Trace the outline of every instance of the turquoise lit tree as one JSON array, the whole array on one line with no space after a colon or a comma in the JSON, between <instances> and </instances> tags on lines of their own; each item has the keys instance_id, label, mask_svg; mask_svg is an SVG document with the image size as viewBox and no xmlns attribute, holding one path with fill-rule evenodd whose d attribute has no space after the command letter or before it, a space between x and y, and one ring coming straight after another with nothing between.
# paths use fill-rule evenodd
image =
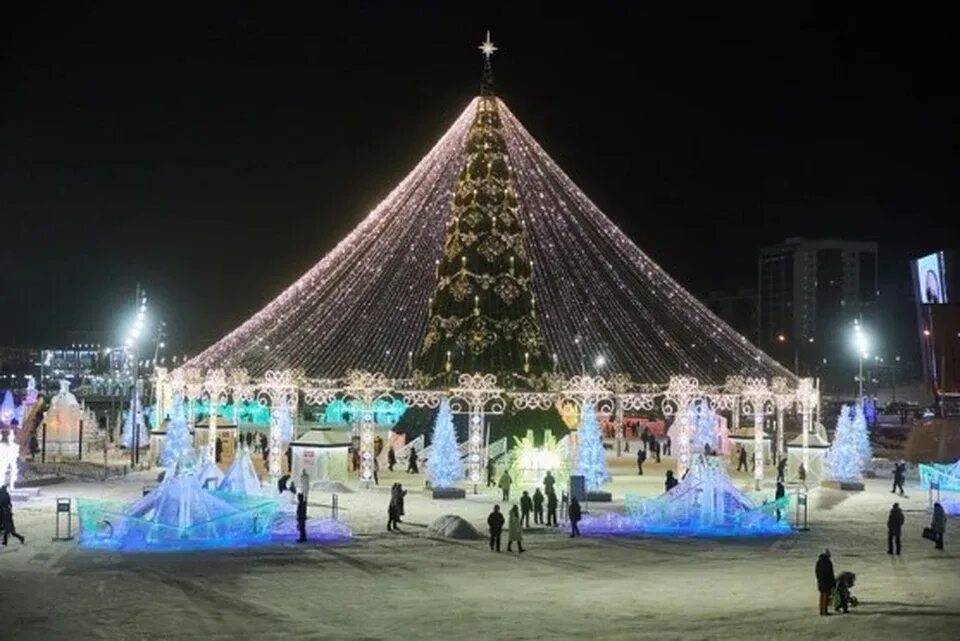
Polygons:
<instances>
[{"instance_id":1,"label":"turquoise lit tree","mask_svg":"<svg viewBox=\"0 0 960 641\"><path fill-rule=\"evenodd\" d=\"M584 477L586 490L590 492L598 492L608 478L606 459L601 433L593 403L584 400L581 407L580 418L577 436L578 441L575 473Z\"/></svg>"},{"instance_id":2,"label":"turquoise lit tree","mask_svg":"<svg viewBox=\"0 0 960 641\"><path fill-rule=\"evenodd\" d=\"M859 405L854 408L844 404L838 417L833 443L828 450L825 456L825 464L828 478L839 481L858 481L862 479L863 471L870 458L871 453L865 418L862 409Z\"/></svg>"},{"instance_id":3,"label":"turquoise lit tree","mask_svg":"<svg viewBox=\"0 0 960 641\"><path fill-rule=\"evenodd\" d=\"M160 465L168 469L175 469L179 463L181 465L194 460L193 448L191 442L191 437L183 405L182 394L174 394L170 417L167 427L160 458Z\"/></svg>"},{"instance_id":4,"label":"turquoise lit tree","mask_svg":"<svg viewBox=\"0 0 960 641\"><path fill-rule=\"evenodd\" d=\"M463 479L463 470L456 435L451 408L448 400L444 399L440 405L433 429L430 454L427 473L433 490L454 488L457 481Z\"/></svg>"}]
</instances>

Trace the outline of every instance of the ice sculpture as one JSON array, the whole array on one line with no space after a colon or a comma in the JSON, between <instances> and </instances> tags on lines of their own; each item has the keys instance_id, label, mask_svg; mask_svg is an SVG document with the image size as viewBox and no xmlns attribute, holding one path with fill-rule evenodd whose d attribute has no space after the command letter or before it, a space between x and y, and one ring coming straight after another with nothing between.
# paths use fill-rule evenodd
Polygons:
<instances>
[{"instance_id":1,"label":"ice sculpture","mask_svg":"<svg viewBox=\"0 0 960 641\"><path fill-rule=\"evenodd\" d=\"M169 470L175 469L178 465L185 466L192 462L195 455L191 442L191 436L184 411L182 394L175 393L172 398L171 417L167 425L166 432L164 437L159 464Z\"/></svg>"},{"instance_id":2,"label":"ice sculpture","mask_svg":"<svg viewBox=\"0 0 960 641\"><path fill-rule=\"evenodd\" d=\"M133 440L134 433L133 429L134 413L138 432L137 439L137 444L138 448L149 447L149 437L145 426L144 417L144 413L139 388L136 392L136 412L128 411L122 429L121 442L124 448L129 448L133 447Z\"/></svg>"},{"instance_id":3,"label":"ice sculpture","mask_svg":"<svg viewBox=\"0 0 960 641\"><path fill-rule=\"evenodd\" d=\"M9 490L15 489L16 483L18 476L18 463L20 448L13 437L9 432L4 431L2 437L0 437L0 485L7 485Z\"/></svg>"},{"instance_id":4,"label":"ice sculpture","mask_svg":"<svg viewBox=\"0 0 960 641\"><path fill-rule=\"evenodd\" d=\"M60 391L52 397L49 411L45 412L44 419L47 454L76 454L79 450L79 441L80 423L83 411L76 398L70 390L70 383L66 380L60 380Z\"/></svg>"},{"instance_id":5,"label":"ice sculpture","mask_svg":"<svg viewBox=\"0 0 960 641\"><path fill-rule=\"evenodd\" d=\"M824 462L827 479L838 481L861 481L863 476L863 471L869 463L872 455L863 409L860 405L852 407L844 404L838 417L833 443L826 453Z\"/></svg>"},{"instance_id":6,"label":"ice sculpture","mask_svg":"<svg viewBox=\"0 0 960 641\"><path fill-rule=\"evenodd\" d=\"M638 535L661 536L728 537L772 536L789 533L791 529L787 521L788 496L777 500L759 502L733 486L721 457L694 455L691 468L676 487L656 498L639 498L628 494L626 502L626 514L612 513L585 516L580 525L580 530L586 535Z\"/></svg>"},{"instance_id":7,"label":"ice sculpture","mask_svg":"<svg viewBox=\"0 0 960 641\"><path fill-rule=\"evenodd\" d=\"M249 450L244 446L218 485L219 491L250 496L260 496L264 494L262 486L251 459Z\"/></svg>"},{"instance_id":8,"label":"ice sculpture","mask_svg":"<svg viewBox=\"0 0 960 641\"><path fill-rule=\"evenodd\" d=\"M197 457L194 463L195 473L201 486L205 488L217 488L224 478L224 474L220 469L218 465L202 452L198 452Z\"/></svg>"},{"instance_id":9,"label":"ice sculpture","mask_svg":"<svg viewBox=\"0 0 960 641\"><path fill-rule=\"evenodd\" d=\"M923 488L928 489L934 484L938 484L940 489L944 491L960 491L960 459L954 463L950 464L942 464L932 463L919 465L920 483Z\"/></svg>"},{"instance_id":10,"label":"ice sculpture","mask_svg":"<svg viewBox=\"0 0 960 641\"><path fill-rule=\"evenodd\" d=\"M243 496L204 490L197 476L184 469L178 469L166 476L160 486L129 506L109 502L80 499L78 505L81 527L81 543L87 546L124 550L191 549L241 546L269 542L278 506L276 498Z\"/></svg>"},{"instance_id":11,"label":"ice sculpture","mask_svg":"<svg viewBox=\"0 0 960 641\"><path fill-rule=\"evenodd\" d=\"M6 390L3 396L2 404L0 402L0 424L5 428L11 428L16 417L16 408L13 396L10 390Z\"/></svg>"}]
</instances>

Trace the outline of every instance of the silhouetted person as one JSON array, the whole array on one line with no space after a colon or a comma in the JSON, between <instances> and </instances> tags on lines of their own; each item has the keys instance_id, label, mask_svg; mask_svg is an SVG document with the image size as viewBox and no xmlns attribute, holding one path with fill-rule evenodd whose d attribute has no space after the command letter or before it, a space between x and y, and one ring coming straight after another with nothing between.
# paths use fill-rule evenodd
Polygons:
<instances>
[{"instance_id":1,"label":"silhouetted person","mask_svg":"<svg viewBox=\"0 0 960 641\"><path fill-rule=\"evenodd\" d=\"M555 479L550 471L547 471L543 481L544 489L544 493L548 495L554 493Z\"/></svg>"},{"instance_id":2,"label":"silhouetted person","mask_svg":"<svg viewBox=\"0 0 960 641\"><path fill-rule=\"evenodd\" d=\"M806 474L806 469L803 463L800 463L798 470L798 478L801 484L805 486Z\"/></svg>"},{"instance_id":3,"label":"silhouetted person","mask_svg":"<svg viewBox=\"0 0 960 641\"><path fill-rule=\"evenodd\" d=\"M402 511L402 497L400 485L395 483L392 487L391 492L391 497L388 506L388 522L387 527L388 531L400 531L396 524L400 523L400 518Z\"/></svg>"},{"instance_id":4,"label":"silhouetted person","mask_svg":"<svg viewBox=\"0 0 960 641\"><path fill-rule=\"evenodd\" d=\"M512 484L512 478L509 473L508 470L504 470L503 474L502 474L498 484L499 487L502 491L502 499L504 502L509 501L510 488Z\"/></svg>"},{"instance_id":5,"label":"silhouetted person","mask_svg":"<svg viewBox=\"0 0 960 641\"><path fill-rule=\"evenodd\" d=\"M679 484L678 480L675 476L673 470L666 470L665 489L668 492Z\"/></svg>"},{"instance_id":6,"label":"silhouetted person","mask_svg":"<svg viewBox=\"0 0 960 641\"><path fill-rule=\"evenodd\" d=\"M488 458L486 466L487 487L491 487L495 485L495 472L496 466L495 462L493 458Z\"/></svg>"},{"instance_id":7,"label":"silhouetted person","mask_svg":"<svg viewBox=\"0 0 960 641\"><path fill-rule=\"evenodd\" d=\"M535 491L532 498L534 519L534 524L543 524L544 520L543 517L543 509L544 497L539 487Z\"/></svg>"},{"instance_id":8,"label":"silhouetted person","mask_svg":"<svg viewBox=\"0 0 960 641\"><path fill-rule=\"evenodd\" d=\"M490 536L490 547L491 551L496 550L496 552L501 552L501 537L504 524L504 518L499 505L494 505L493 510L488 516L487 522Z\"/></svg>"},{"instance_id":9,"label":"silhouetted person","mask_svg":"<svg viewBox=\"0 0 960 641\"><path fill-rule=\"evenodd\" d=\"M637 455L638 475L643 475L643 463L645 462L647 454L645 449L639 449Z\"/></svg>"},{"instance_id":10,"label":"silhouetted person","mask_svg":"<svg viewBox=\"0 0 960 641\"><path fill-rule=\"evenodd\" d=\"M394 472L394 467L396 463L396 455L393 447L390 446L387 453L388 469L390 472Z\"/></svg>"},{"instance_id":11,"label":"silhouetted person","mask_svg":"<svg viewBox=\"0 0 960 641\"><path fill-rule=\"evenodd\" d=\"M297 526L299 534L298 542L307 542L306 531L307 509L307 503L306 498L303 493L298 493L297 498L298 502L296 514Z\"/></svg>"},{"instance_id":12,"label":"silhouetted person","mask_svg":"<svg viewBox=\"0 0 960 641\"><path fill-rule=\"evenodd\" d=\"M530 514L533 509L533 503L528 491L523 491L520 499L521 521L523 527L530 528Z\"/></svg>"},{"instance_id":13,"label":"silhouetted person","mask_svg":"<svg viewBox=\"0 0 960 641\"><path fill-rule=\"evenodd\" d=\"M738 446L738 463L736 471L748 471L747 454L745 448L742 446Z\"/></svg>"},{"instance_id":14,"label":"silhouetted person","mask_svg":"<svg viewBox=\"0 0 960 641\"><path fill-rule=\"evenodd\" d=\"M888 515L887 526L887 532L888 554L894 554L894 547L896 555L901 555L901 537L902 529L905 519L904 515L898 503L894 503Z\"/></svg>"},{"instance_id":15,"label":"silhouetted person","mask_svg":"<svg viewBox=\"0 0 960 641\"><path fill-rule=\"evenodd\" d=\"M571 538L580 535L578 524L581 519L581 507L579 502L576 497L573 497L570 502L568 513L571 526Z\"/></svg>"},{"instance_id":16,"label":"silhouetted person","mask_svg":"<svg viewBox=\"0 0 960 641\"><path fill-rule=\"evenodd\" d=\"M936 549L943 550L944 546L943 538L945 533L946 517L945 512L940 502L935 502L934 507L931 528L934 532L935 538L934 540Z\"/></svg>"},{"instance_id":17,"label":"silhouetted person","mask_svg":"<svg viewBox=\"0 0 960 641\"><path fill-rule=\"evenodd\" d=\"M905 464L901 463L897 463L895 466L893 476L893 485L891 493L895 493L899 488L899 493L902 497L904 494L904 489L903 485L905 478Z\"/></svg>"},{"instance_id":18,"label":"silhouetted person","mask_svg":"<svg viewBox=\"0 0 960 641\"><path fill-rule=\"evenodd\" d=\"M670 436L666 436L664 440L664 446L663 451L664 455L668 455L668 456L672 454L672 444Z\"/></svg>"},{"instance_id":19,"label":"silhouetted person","mask_svg":"<svg viewBox=\"0 0 960 641\"><path fill-rule=\"evenodd\" d=\"M779 501L781 499L785 497L785 488L782 479L778 478L776 482L775 500ZM776 510L776 520L779 522L781 519L781 511L778 506Z\"/></svg>"},{"instance_id":20,"label":"silhouetted person","mask_svg":"<svg viewBox=\"0 0 960 641\"><path fill-rule=\"evenodd\" d=\"M651 443L651 451L655 458L657 463L661 463L661 446L659 441L655 437Z\"/></svg>"},{"instance_id":21,"label":"silhouetted person","mask_svg":"<svg viewBox=\"0 0 960 641\"><path fill-rule=\"evenodd\" d=\"M835 583L835 576L829 550L826 550L819 555L815 568L815 573L819 595L819 605L820 615L825 616L830 614L828 607L830 595Z\"/></svg>"},{"instance_id":22,"label":"silhouetted person","mask_svg":"<svg viewBox=\"0 0 960 641\"><path fill-rule=\"evenodd\" d=\"M416 450L413 446L411 449L408 460L408 467L407 472L414 474L419 473L418 462L418 458Z\"/></svg>"},{"instance_id":23,"label":"silhouetted person","mask_svg":"<svg viewBox=\"0 0 960 641\"><path fill-rule=\"evenodd\" d=\"M781 483L785 481L785 474L787 462L786 458L781 457L777 464L777 481Z\"/></svg>"},{"instance_id":24,"label":"silhouetted person","mask_svg":"<svg viewBox=\"0 0 960 641\"><path fill-rule=\"evenodd\" d=\"M524 551L522 544L522 530L519 512L517 505L513 505L508 516L508 551L512 551L513 542L517 543L518 553L523 553Z\"/></svg>"},{"instance_id":25,"label":"silhouetted person","mask_svg":"<svg viewBox=\"0 0 960 641\"><path fill-rule=\"evenodd\" d=\"M557 517L557 513L558 503L556 494L551 490L547 495L547 521L546 525L558 526Z\"/></svg>"},{"instance_id":26,"label":"silhouetted person","mask_svg":"<svg viewBox=\"0 0 960 641\"><path fill-rule=\"evenodd\" d=\"M0 486L0 528L3 532L3 538L2 543L5 547L8 543L8 537L12 536L19 539L22 545L25 543L25 538L17 532L13 518L12 501L6 485Z\"/></svg>"},{"instance_id":27,"label":"silhouetted person","mask_svg":"<svg viewBox=\"0 0 960 641\"><path fill-rule=\"evenodd\" d=\"M222 457L223 445L222 438L218 436L215 442L215 462L220 464Z\"/></svg>"}]
</instances>

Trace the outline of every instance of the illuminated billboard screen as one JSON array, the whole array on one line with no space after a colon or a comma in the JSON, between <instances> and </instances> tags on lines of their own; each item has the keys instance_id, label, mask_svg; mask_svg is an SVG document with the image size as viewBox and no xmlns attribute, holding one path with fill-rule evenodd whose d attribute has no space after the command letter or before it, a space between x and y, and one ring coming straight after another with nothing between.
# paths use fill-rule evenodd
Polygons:
<instances>
[{"instance_id":1,"label":"illuminated billboard screen","mask_svg":"<svg viewBox=\"0 0 960 641\"><path fill-rule=\"evenodd\" d=\"M946 283L943 252L937 252L923 257L916 261L917 271L917 290L920 304L941 304L950 302L946 288Z\"/></svg>"}]
</instances>

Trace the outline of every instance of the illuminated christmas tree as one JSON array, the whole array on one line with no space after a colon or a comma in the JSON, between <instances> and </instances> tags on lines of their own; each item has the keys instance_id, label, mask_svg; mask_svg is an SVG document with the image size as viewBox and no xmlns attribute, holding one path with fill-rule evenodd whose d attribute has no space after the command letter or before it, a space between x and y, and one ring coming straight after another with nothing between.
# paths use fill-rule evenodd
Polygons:
<instances>
[{"instance_id":1,"label":"illuminated christmas tree","mask_svg":"<svg viewBox=\"0 0 960 641\"><path fill-rule=\"evenodd\" d=\"M843 481L857 481L862 479L863 470L871 458L871 452L863 410L859 405L854 408L844 404L838 417L833 443L827 451L824 462L828 477L834 480Z\"/></svg>"},{"instance_id":2,"label":"illuminated christmas tree","mask_svg":"<svg viewBox=\"0 0 960 641\"><path fill-rule=\"evenodd\" d=\"M437 489L453 488L457 482L463 478L463 470L449 401L445 399L441 402L433 430L431 444L431 451L427 466L427 472L432 488Z\"/></svg>"},{"instance_id":3,"label":"illuminated christmas tree","mask_svg":"<svg viewBox=\"0 0 960 641\"><path fill-rule=\"evenodd\" d=\"M167 427L160 458L160 465L168 469L175 469L178 463L182 465L192 464L195 458L191 441L191 437L183 405L182 394L174 394L170 417Z\"/></svg>"},{"instance_id":4,"label":"illuminated christmas tree","mask_svg":"<svg viewBox=\"0 0 960 641\"><path fill-rule=\"evenodd\" d=\"M417 361L418 368L431 375L447 372L489 373L498 375L503 383L509 381L510 374L535 375L542 371L543 347L532 284L532 264L527 255L513 173L503 132L498 103L493 91L489 58L495 47L485 51L484 81L475 116L466 141L466 159L454 190L451 217L447 223L442 254L436 265L437 290L430 300L428 326Z\"/></svg>"},{"instance_id":5,"label":"illuminated christmas tree","mask_svg":"<svg viewBox=\"0 0 960 641\"><path fill-rule=\"evenodd\" d=\"M581 406L580 419L577 435L577 459L575 469L575 474L584 476L586 491L591 492L597 492L608 478L606 459L600 428L597 419L594 404L584 401Z\"/></svg>"}]
</instances>

